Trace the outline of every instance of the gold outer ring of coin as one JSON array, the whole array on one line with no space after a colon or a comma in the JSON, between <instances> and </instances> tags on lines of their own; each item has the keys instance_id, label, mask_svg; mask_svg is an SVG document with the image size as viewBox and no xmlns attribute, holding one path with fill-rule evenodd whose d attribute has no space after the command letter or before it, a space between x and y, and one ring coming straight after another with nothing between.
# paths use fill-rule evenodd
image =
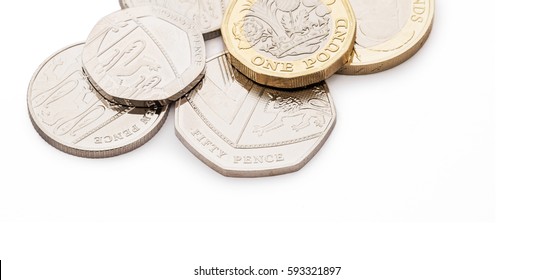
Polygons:
<instances>
[{"instance_id":1,"label":"gold outer ring of coin","mask_svg":"<svg viewBox=\"0 0 533 280\"><path fill-rule=\"evenodd\" d=\"M325 80L334 74L352 59L353 47L355 42L356 22L354 13L348 0L233 0L226 11L221 30L223 39L229 54L231 64L247 77L260 84L280 88L299 88ZM269 36L287 36L287 28L283 26L280 19L275 16L275 12L269 17L252 14L253 18L259 20L263 26L270 26L270 33L267 27L263 31L267 34L253 42L249 42L248 38L244 33L244 13L253 13L248 9L256 3L266 3L265 6L273 7L283 11L286 15L286 21L295 21L296 16L301 18L299 13L305 13L301 7L291 12L296 14L287 15L294 3L304 3L300 1L306 1L324 7L330 12L324 19L329 18L330 22L326 24L330 26L328 35L322 37L321 43L304 38L298 38L300 42L289 41L284 43L292 44L284 49L278 45L278 49L274 51L257 51L268 44ZM286 54L288 48L292 48L293 54ZM316 30L316 33L324 33L324 30ZM312 51L313 45L320 47ZM322 28L322 25L315 28ZM314 10L318 14L318 9Z\"/></svg>"},{"instance_id":2,"label":"gold outer ring of coin","mask_svg":"<svg viewBox=\"0 0 533 280\"><path fill-rule=\"evenodd\" d=\"M338 71L338 74L351 75L363 75L376 73L390 69L403 63L416 54L422 47L428 39L432 29L433 25L435 10L435 0L426 0L422 1L416 0L411 0L412 5L408 21L402 29L392 39L371 48L364 48L356 43L352 62L346 65Z\"/></svg>"}]
</instances>

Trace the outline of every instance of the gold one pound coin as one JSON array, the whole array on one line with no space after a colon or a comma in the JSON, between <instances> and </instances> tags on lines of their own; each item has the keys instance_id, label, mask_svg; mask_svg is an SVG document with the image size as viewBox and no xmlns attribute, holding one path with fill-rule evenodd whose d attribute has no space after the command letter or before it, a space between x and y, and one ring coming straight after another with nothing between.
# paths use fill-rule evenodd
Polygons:
<instances>
[{"instance_id":1,"label":"gold one pound coin","mask_svg":"<svg viewBox=\"0 0 533 280\"><path fill-rule=\"evenodd\" d=\"M252 80L264 85L281 88L295 88L302 87L325 80L336 72L344 65L350 61L355 40L356 26L355 16L348 0L233 0L229 6L224 18L221 31L225 43L230 55L230 61L239 71Z\"/></svg>"},{"instance_id":2,"label":"gold one pound coin","mask_svg":"<svg viewBox=\"0 0 533 280\"><path fill-rule=\"evenodd\" d=\"M435 0L350 0L351 4L357 15L357 30L355 52L352 62L341 69L339 73L355 75L376 73L397 66L412 57L423 45L429 36L432 27L435 8Z\"/></svg>"}]
</instances>

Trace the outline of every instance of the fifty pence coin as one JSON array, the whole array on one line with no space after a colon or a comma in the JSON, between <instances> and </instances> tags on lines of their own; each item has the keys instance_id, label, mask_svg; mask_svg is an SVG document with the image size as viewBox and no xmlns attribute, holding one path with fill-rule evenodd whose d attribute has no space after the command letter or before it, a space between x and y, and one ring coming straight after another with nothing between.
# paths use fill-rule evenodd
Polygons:
<instances>
[{"instance_id":1,"label":"fifty pence coin","mask_svg":"<svg viewBox=\"0 0 533 280\"><path fill-rule=\"evenodd\" d=\"M356 21L352 9L348 0L244 0L231 2L225 15L222 28L222 36L230 55L231 63L246 76L260 84L281 88L297 88L323 81L332 75L344 65L351 60L356 30Z\"/></svg>"},{"instance_id":2,"label":"fifty pence coin","mask_svg":"<svg viewBox=\"0 0 533 280\"><path fill-rule=\"evenodd\" d=\"M204 39L207 40L220 36L220 28L228 0L119 0L120 4L122 8L129 8L148 5L156 5L164 7L180 13L186 16L190 19L194 21L204 35Z\"/></svg>"},{"instance_id":3,"label":"fifty pence coin","mask_svg":"<svg viewBox=\"0 0 533 280\"><path fill-rule=\"evenodd\" d=\"M30 118L37 132L51 145L67 153L82 157L97 158L114 156L128 152L144 144L158 132L168 115L168 107L156 108L140 108L126 107L111 103L100 96L89 82L82 70L81 56L84 44L77 44L61 51L49 58L42 64L34 75L29 85L27 102Z\"/></svg>"},{"instance_id":4,"label":"fifty pence coin","mask_svg":"<svg viewBox=\"0 0 533 280\"><path fill-rule=\"evenodd\" d=\"M357 36L353 60L339 71L339 73L353 75L374 73L386 70L403 63L411 57L423 46L430 34L433 23L435 4L434 0L350 0L353 8L357 13Z\"/></svg>"},{"instance_id":5,"label":"fifty pence coin","mask_svg":"<svg viewBox=\"0 0 533 280\"><path fill-rule=\"evenodd\" d=\"M208 61L206 76L202 83L189 94L176 103L176 135L192 153L213 169L226 176L247 177L272 176L296 171L302 168L319 150L327 139L334 127L336 120L336 112L326 83L322 82L309 87L293 90L284 90L265 87L253 82L231 67L226 55L220 55Z\"/></svg>"},{"instance_id":6,"label":"fifty pence coin","mask_svg":"<svg viewBox=\"0 0 533 280\"><path fill-rule=\"evenodd\" d=\"M167 9L156 6L146 6L121 10L106 17L99 22L90 34L82 55L83 66L91 82L106 99L126 106L149 107L156 105L166 105L176 100L194 87L202 79L205 68L205 44L202 36L193 22L189 20L184 16Z\"/></svg>"}]
</instances>

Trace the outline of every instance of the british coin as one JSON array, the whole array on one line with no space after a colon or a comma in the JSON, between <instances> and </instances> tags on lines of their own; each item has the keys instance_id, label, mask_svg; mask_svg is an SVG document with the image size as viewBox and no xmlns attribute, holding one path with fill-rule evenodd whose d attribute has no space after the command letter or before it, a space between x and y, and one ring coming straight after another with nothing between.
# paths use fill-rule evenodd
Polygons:
<instances>
[{"instance_id":1,"label":"british coin","mask_svg":"<svg viewBox=\"0 0 533 280\"><path fill-rule=\"evenodd\" d=\"M156 6L146 6L121 10L102 19L91 32L82 55L84 68L91 82L106 99L125 106L150 107L157 105L164 106L176 100L194 87L203 78L205 67L205 44L202 36L193 22L189 20L184 16L167 9Z\"/></svg>"},{"instance_id":2,"label":"british coin","mask_svg":"<svg viewBox=\"0 0 533 280\"><path fill-rule=\"evenodd\" d=\"M156 5L164 7L180 13L186 16L194 21L196 25L200 28L205 40L212 39L220 35L220 28L227 3L228 0L119 0L120 4L122 8L129 8L148 5Z\"/></svg>"},{"instance_id":3,"label":"british coin","mask_svg":"<svg viewBox=\"0 0 533 280\"><path fill-rule=\"evenodd\" d=\"M421 48L428 38L432 29L435 6L434 0L351 0L352 5L357 14L357 38L352 62L341 69L338 73L355 75L362 74L369 74L387 70L404 62L410 58Z\"/></svg>"},{"instance_id":4,"label":"british coin","mask_svg":"<svg viewBox=\"0 0 533 280\"><path fill-rule=\"evenodd\" d=\"M257 84L247 78L230 66L227 56L223 54L208 60L206 76L200 85L176 103L176 135L191 152L213 169L226 176L237 177L253 177L278 175L299 170L318 152L329 136L336 122L336 112L327 84L323 82L304 88L288 90L276 89Z\"/></svg>"},{"instance_id":5,"label":"british coin","mask_svg":"<svg viewBox=\"0 0 533 280\"><path fill-rule=\"evenodd\" d=\"M249 78L261 84L281 88L295 88L305 86L325 80L351 60L356 30L356 22L352 9L348 0L243 0L231 2L226 13L221 30L224 41L229 52L232 65Z\"/></svg>"},{"instance_id":6,"label":"british coin","mask_svg":"<svg viewBox=\"0 0 533 280\"><path fill-rule=\"evenodd\" d=\"M38 69L31 80L28 91L27 102L30 118L34 127L44 140L61 151L81 157L98 158L114 156L128 152L144 144L158 132L168 115L168 107L155 108L140 108L126 107L111 103L100 96L89 82L82 70L81 56L84 44L78 44L66 48L48 58Z\"/></svg>"}]
</instances>

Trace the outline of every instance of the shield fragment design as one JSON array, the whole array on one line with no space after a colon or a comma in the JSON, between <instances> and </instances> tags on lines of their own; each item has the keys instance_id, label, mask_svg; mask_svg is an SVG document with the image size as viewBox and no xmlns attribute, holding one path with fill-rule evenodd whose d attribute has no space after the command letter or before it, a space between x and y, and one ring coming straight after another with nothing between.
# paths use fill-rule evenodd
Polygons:
<instances>
[{"instance_id":1,"label":"shield fragment design","mask_svg":"<svg viewBox=\"0 0 533 280\"><path fill-rule=\"evenodd\" d=\"M102 93L108 99L124 105L143 107L149 107L155 105L163 105L176 100L197 84L203 75L205 64L205 47L201 35L192 22L182 16L164 8L147 6L119 11L103 19L92 31L86 44L83 55L84 67L91 81Z\"/></svg>"},{"instance_id":2,"label":"shield fragment design","mask_svg":"<svg viewBox=\"0 0 533 280\"><path fill-rule=\"evenodd\" d=\"M38 69L30 83L28 91L28 110L33 124L39 134L49 143L55 147L67 153L82 157L97 158L114 156L128 152L147 142L161 128L168 114L168 107L152 108L137 108L118 105L104 99L89 82L87 76L82 72L81 54L85 44L78 44L66 48L55 54L50 58Z\"/></svg>"},{"instance_id":3,"label":"shield fragment design","mask_svg":"<svg viewBox=\"0 0 533 280\"><path fill-rule=\"evenodd\" d=\"M189 94L178 102L176 110L176 134L191 151L215 170L227 176L248 177L275 175L296 171L303 167L321 147L333 129L336 119L336 114L329 90L324 82L298 90L282 90L265 87L255 83L245 77L229 65L227 57L223 54L207 62L206 78Z\"/></svg>"}]
</instances>

